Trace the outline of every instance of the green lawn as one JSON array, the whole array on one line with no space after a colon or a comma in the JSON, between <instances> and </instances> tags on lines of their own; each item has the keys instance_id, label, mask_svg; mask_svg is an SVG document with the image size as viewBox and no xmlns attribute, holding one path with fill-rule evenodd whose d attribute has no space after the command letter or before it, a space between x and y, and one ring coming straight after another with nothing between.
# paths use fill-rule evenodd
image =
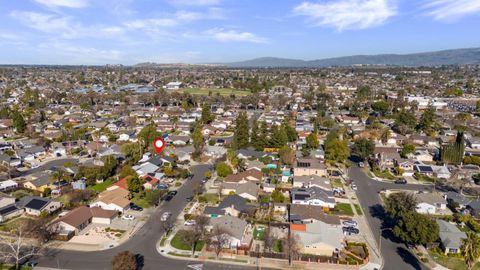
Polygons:
<instances>
[{"instance_id":1,"label":"green lawn","mask_svg":"<svg viewBox=\"0 0 480 270\"><path fill-rule=\"evenodd\" d=\"M373 174L378 177L381 178L389 180L395 180L396 178L395 176L391 174L388 170L381 171L378 169L374 170L373 169Z\"/></svg>"},{"instance_id":2,"label":"green lawn","mask_svg":"<svg viewBox=\"0 0 480 270\"><path fill-rule=\"evenodd\" d=\"M190 232L182 230L181 230L177 232L171 241L171 246L177 249L182 250L191 250L191 246L185 242L183 235ZM205 243L203 242L205 241L200 241L196 246L195 250L197 251L201 251Z\"/></svg>"},{"instance_id":3,"label":"green lawn","mask_svg":"<svg viewBox=\"0 0 480 270\"><path fill-rule=\"evenodd\" d=\"M361 205L355 204L354 205L354 206L358 215L363 215L363 212L360 206Z\"/></svg>"},{"instance_id":4,"label":"green lawn","mask_svg":"<svg viewBox=\"0 0 480 270\"><path fill-rule=\"evenodd\" d=\"M218 203L219 201L219 196L217 194L211 193L207 193L200 197L200 201L205 202L209 204L213 204L213 205Z\"/></svg>"},{"instance_id":5,"label":"green lawn","mask_svg":"<svg viewBox=\"0 0 480 270\"><path fill-rule=\"evenodd\" d=\"M135 197L131 199L131 202L143 208L149 208L150 206L146 200L142 198L140 198L137 196L135 196Z\"/></svg>"},{"instance_id":6,"label":"green lawn","mask_svg":"<svg viewBox=\"0 0 480 270\"><path fill-rule=\"evenodd\" d=\"M262 240L264 239L265 231L265 227L256 227L253 232L254 239L257 240Z\"/></svg>"},{"instance_id":7,"label":"green lawn","mask_svg":"<svg viewBox=\"0 0 480 270\"><path fill-rule=\"evenodd\" d=\"M332 188L343 188L343 185L340 179L333 179L332 181L331 179L331 184Z\"/></svg>"},{"instance_id":8,"label":"green lawn","mask_svg":"<svg viewBox=\"0 0 480 270\"><path fill-rule=\"evenodd\" d=\"M354 215L353 210L350 204L348 203L337 203L332 213L338 215L345 215L352 216Z\"/></svg>"},{"instance_id":9,"label":"green lawn","mask_svg":"<svg viewBox=\"0 0 480 270\"><path fill-rule=\"evenodd\" d=\"M229 95L233 94L236 96L246 96L251 95L251 92L249 91L222 88L218 89L204 88L184 88L177 91L194 95L209 95L209 93L214 96L218 94L222 96L231 96Z\"/></svg>"},{"instance_id":10,"label":"green lawn","mask_svg":"<svg viewBox=\"0 0 480 270\"><path fill-rule=\"evenodd\" d=\"M88 188L91 189L97 192L102 192L106 190L107 188L108 187L113 184L112 180L110 179L108 179L103 182L95 185Z\"/></svg>"},{"instance_id":11,"label":"green lawn","mask_svg":"<svg viewBox=\"0 0 480 270\"><path fill-rule=\"evenodd\" d=\"M437 263L451 270L467 270L467 267L463 259L456 257L446 256L442 254L440 254L436 252L430 252L430 255L433 260ZM477 263L473 268L473 270L480 270L480 263Z\"/></svg>"},{"instance_id":12,"label":"green lawn","mask_svg":"<svg viewBox=\"0 0 480 270\"><path fill-rule=\"evenodd\" d=\"M2 270L15 270L15 266L13 265L1 265L0 268ZM25 266L22 266L21 265L20 270L30 270L33 268Z\"/></svg>"}]
</instances>

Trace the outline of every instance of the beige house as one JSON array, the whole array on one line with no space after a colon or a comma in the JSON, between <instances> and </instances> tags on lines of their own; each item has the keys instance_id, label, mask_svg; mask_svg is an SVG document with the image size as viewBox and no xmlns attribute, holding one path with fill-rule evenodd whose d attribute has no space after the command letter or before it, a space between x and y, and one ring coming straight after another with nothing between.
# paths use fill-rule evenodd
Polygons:
<instances>
[{"instance_id":1,"label":"beige house","mask_svg":"<svg viewBox=\"0 0 480 270\"><path fill-rule=\"evenodd\" d=\"M99 194L98 199L90 207L99 207L106 210L112 210L120 212L123 212L129 208L130 202L128 198L129 192L126 190L117 186L117 187L103 192Z\"/></svg>"},{"instance_id":2,"label":"beige house","mask_svg":"<svg viewBox=\"0 0 480 270\"><path fill-rule=\"evenodd\" d=\"M112 219L117 215L117 211L107 210L102 209L98 207L91 207L81 206L71 211L57 221L56 224L58 224L58 231L76 232L73 234L77 234L91 223L104 224L111 224Z\"/></svg>"},{"instance_id":3,"label":"beige house","mask_svg":"<svg viewBox=\"0 0 480 270\"><path fill-rule=\"evenodd\" d=\"M308 158L298 158L294 167L294 175L297 176L305 176L316 175L322 177L326 176L327 175L327 171L324 164L318 159Z\"/></svg>"}]
</instances>

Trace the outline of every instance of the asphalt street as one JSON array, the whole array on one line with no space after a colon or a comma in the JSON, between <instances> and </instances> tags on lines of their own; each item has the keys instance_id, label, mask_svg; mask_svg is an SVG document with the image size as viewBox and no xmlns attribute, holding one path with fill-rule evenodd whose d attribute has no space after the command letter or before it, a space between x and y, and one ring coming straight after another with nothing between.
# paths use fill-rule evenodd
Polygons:
<instances>
[{"instance_id":1,"label":"asphalt street","mask_svg":"<svg viewBox=\"0 0 480 270\"><path fill-rule=\"evenodd\" d=\"M389 229L384 229L382 222L385 217L380 197L378 193L382 190L391 189L400 189L421 191L426 190L431 190L431 186L420 185L400 184L389 183L377 181L370 178L359 168L354 165L349 171L349 176L357 186L356 194L360 202L374 236L377 243L381 242L381 251L384 262L384 269L389 270L428 269L416 259L414 255L410 253L404 244L396 241L392 233Z\"/></svg>"},{"instance_id":2,"label":"asphalt street","mask_svg":"<svg viewBox=\"0 0 480 270\"><path fill-rule=\"evenodd\" d=\"M60 250L51 250L43 257L39 258L39 266L63 269L96 270L105 269L111 269L111 261L115 254L121 251L127 250L140 256L143 260L143 269L192 269L189 265L199 264L199 261L173 260L162 256L156 251L156 246L160 236L164 233L160 223L160 217L163 212L168 211L177 216L187 204L187 198L193 195L193 183L202 181L205 171L209 170L209 165L193 166L191 170L194 176L189 180L178 190L178 194L169 202L163 202L154 212L150 218L142 228L131 238L119 246L111 249L93 252L87 252ZM230 269L250 269L252 267L209 263L203 263L203 269L211 270Z\"/></svg>"}]
</instances>

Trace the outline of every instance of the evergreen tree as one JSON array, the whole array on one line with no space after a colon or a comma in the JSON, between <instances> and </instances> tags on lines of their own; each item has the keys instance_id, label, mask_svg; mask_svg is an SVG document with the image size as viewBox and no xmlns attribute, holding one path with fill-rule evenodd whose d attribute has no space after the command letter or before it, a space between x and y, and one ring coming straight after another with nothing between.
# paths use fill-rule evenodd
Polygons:
<instances>
[{"instance_id":1,"label":"evergreen tree","mask_svg":"<svg viewBox=\"0 0 480 270\"><path fill-rule=\"evenodd\" d=\"M254 147L255 147L259 137L259 125L258 121L254 121L252 127L250 134L250 144Z\"/></svg>"},{"instance_id":2,"label":"evergreen tree","mask_svg":"<svg viewBox=\"0 0 480 270\"><path fill-rule=\"evenodd\" d=\"M315 132L311 132L306 138L306 148L309 149L317 149L319 146L320 145L317 137L317 133Z\"/></svg>"},{"instance_id":3,"label":"evergreen tree","mask_svg":"<svg viewBox=\"0 0 480 270\"><path fill-rule=\"evenodd\" d=\"M23 116L22 115L18 110L14 110L16 111L13 111L12 116L13 125L15 128L17 133L24 133L26 129L26 123Z\"/></svg>"},{"instance_id":4,"label":"evergreen tree","mask_svg":"<svg viewBox=\"0 0 480 270\"><path fill-rule=\"evenodd\" d=\"M194 150L193 155L195 158L200 156L202 153L205 145L205 141L203 135L199 126L197 126L194 130L192 137Z\"/></svg>"},{"instance_id":5,"label":"evergreen tree","mask_svg":"<svg viewBox=\"0 0 480 270\"><path fill-rule=\"evenodd\" d=\"M233 142L233 146L236 150L237 149L247 148L249 144L249 127L247 114L245 112L241 112L237 118L236 121L236 125L234 133Z\"/></svg>"},{"instance_id":6,"label":"evergreen tree","mask_svg":"<svg viewBox=\"0 0 480 270\"><path fill-rule=\"evenodd\" d=\"M425 132L429 132L431 129L434 123L435 117L435 108L431 105L429 105L426 110L425 110L421 116L418 124L417 127L418 130L421 130Z\"/></svg>"},{"instance_id":7,"label":"evergreen tree","mask_svg":"<svg viewBox=\"0 0 480 270\"><path fill-rule=\"evenodd\" d=\"M202 111L201 118L200 120L202 124L209 124L213 121L215 117L211 114L210 107L207 103L204 103L202 107Z\"/></svg>"},{"instance_id":8,"label":"evergreen tree","mask_svg":"<svg viewBox=\"0 0 480 270\"><path fill-rule=\"evenodd\" d=\"M288 140L288 137L285 130L282 126L273 125L271 129L270 144L269 142L270 147L277 148L281 148L281 147L286 145Z\"/></svg>"},{"instance_id":9,"label":"evergreen tree","mask_svg":"<svg viewBox=\"0 0 480 270\"><path fill-rule=\"evenodd\" d=\"M282 127L285 131L287 136L288 142L294 142L296 141L298 136L296 130L290 124L287 118L285 118L282 124Z\"/></svg>"},{"instance_id":10,"label":"evergreen tree","mask_svg":"<svg viewBox=\"0 0 480 270\"><path fill-rule=\"evenodd\" d=\"M256 141L252 143L257 151L263 151L264 148L268 146L269 131L268 128L267 123L264 121L260 123L259 134L259 135Z\"/></svg>"},{"instance_id":11,"label":"evergreen tree","mask_svg":"<svg viewBox=\"0 0 480 270\"><path fill-rule=\"evenodd\" d=\"M455 142L445 145L441 147L440 155L442 162L449 164L460 164L463 160L465 149L465 144L463 132L458 132L457 135Z\"/></svg>"}]
</instances>

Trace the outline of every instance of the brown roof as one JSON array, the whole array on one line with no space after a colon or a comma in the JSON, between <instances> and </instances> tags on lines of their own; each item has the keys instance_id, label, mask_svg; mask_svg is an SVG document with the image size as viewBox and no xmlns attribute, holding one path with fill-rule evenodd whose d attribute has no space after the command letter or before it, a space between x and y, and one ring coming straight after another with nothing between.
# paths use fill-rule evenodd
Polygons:
<instances>
[{"instance_id":1,"label":"brown roof","mask_svg":"<svg viewBox=\"0 0 480 270\"><path fill-rule=\"evenodd\" d=\"M325 214L322 207L321 206L307 205L291 204L290 209L290 215L292 216L294 215L299 217L303 220L309 219L313 219L321 221L328 224L335 225L340 225L340 220L337 216Z\"/></svg>"},{"instance_id":2,"label":"brown roof","mask_svg":"<svg viewBox=\"0 0 480 270\"><path fill-rule=\"evenodd\" d=\"M128 200L128 197L129 193L127 190L120 188L116 188L111 190L107 190L99 194L99 199L96 201L100 201L105 203L106 204L112 204L112 203L116 205L124 208L130 204L130 200Z\"/></svg>"},{"instance_id":3,"label":"brown roof","mask_svg":"<svg viewBox=\"0 0 480 270\"><path fill-rule=\"evenodd\" d=\"M247 180L258 181L262 179L263 175L263 173L259 170L253 168L234 175L230 175L225 178L225 182L239 182L243 180Z\"/></svg>"},{"instance_id":4,"label":"brown roof","mask_svg":"<svg viewBox=\"0 0 480 270\"><path fill-rule=\"evenodd\" d=\"M112 210L108 210L102 209L98 207L92 207L90 208L85 206L81 206L74 209L64 216L57 221L58 222L62 221L74 227L77 227L89 220L93 217L106 218L111 218L117 214L117 212Z\"/></svg>"}]
</instances>

